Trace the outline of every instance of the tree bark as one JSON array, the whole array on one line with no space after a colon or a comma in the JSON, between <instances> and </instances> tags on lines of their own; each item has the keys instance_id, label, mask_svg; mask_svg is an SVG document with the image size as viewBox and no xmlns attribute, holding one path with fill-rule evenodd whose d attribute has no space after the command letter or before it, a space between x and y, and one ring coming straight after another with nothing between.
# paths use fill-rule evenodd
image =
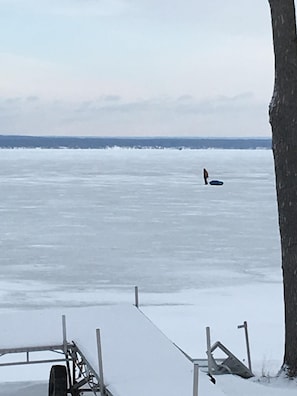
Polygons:
<instances>
[{"instance_id":1,"label":"tree bark","mask_svg":"<svg viewBox=\"0 0 297 396\"><path fill-rule=\"evenodd\" d=\"M274 91L269 109L270 121L272 129L272 146L274 158L280 234L281 243L285 317L285 346L284 359L282 368L289 377L297 377L297 42L295 9L294 0L269 0L271 14L275 61L275 78Z\"/></svg>"}]
</instances>

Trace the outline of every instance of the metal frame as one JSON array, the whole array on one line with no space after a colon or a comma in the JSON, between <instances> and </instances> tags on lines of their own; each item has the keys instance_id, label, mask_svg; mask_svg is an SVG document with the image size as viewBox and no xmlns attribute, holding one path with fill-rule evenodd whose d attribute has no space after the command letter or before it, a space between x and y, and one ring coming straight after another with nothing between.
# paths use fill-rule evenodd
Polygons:
<instances>
[{"instance_id":1,"label":"metal frame","mask_svg":"<svg viewBox=\"0 0 297 396\"><path fill-rule=\"evenodd\" d=\"M95 395L106 396L112 396L112 394L103 383L103 393L100 390L102 384L100 384L100 377L74 342L65 344L65 343L58 345L32 346L25 347L0 349L0 360L3 356L18 354L24 354L24 359L15 360L10 362L0 362L0 367L34 364L49 363L56 363L60 362L65 363L68 375L68 393L74 396L79 396L83 392L91 392ZM35 352L51 352L64 356L60 358L44 359L34 359L31 355Z\"/></svg>"},{"instance_id":2,"label":"metal frame","mask_svg":"<svg viewBox=\"0 0 297 396\"><path fill-rule=\"evenodd\" d=\"M112 396L112 394L107 388L104 384L101 378L91 365L75 343L68 345L67 354L67 358L66 362L68 374L69 382L69 392L73 396L78 396L82 392L91 392L95 395L106 396Z\"/></svg>"},{"instance_id":3,"label":"metal frame","mask_svg":"<svg viewBox=\"0 0 297 396\"><path fill-rule=\"evenodd\" d=\"M52 352L56 353L63 354L63 345L48 345L46 346L42 346L11 348L0 349L0 358L7 355L12 354L20 354L25 353L25 359L17 361L2 363L0 363L0 367L7 366L11 366L31 364L47 363L56 362L61 362L65 361L65 357L58 359L52 359L30 360L30 353L39 352Z\"/></svg>"},{"instance_id":4,"label":"metal frame","mask_svg":"<svg viewBox=\"0 0 297 396\"><path fill-rule=\"evenodd\" d=\"M67 342L66 327L66 318L63 314L62 321L63 343L54 345L32 346L12 348L6 348L0 349L0 367L9 366L48 363L64 363L66 366L68 380L67 389L67 393L73 396L78 396L83 392L91 392L95 395L106 396L113 396L104 384L103 371L102 354L100 334L100 330L96 328L97 343L98 359L99 375L88 361L77 345L72 341L71 343ZM50 352L63 356L45 359L34 359L31 355L37 352ZM1 362L1 358L6 357L9 355L19 355L24 353L24 358L5 362Z\"/></svg>"}]
</instances>

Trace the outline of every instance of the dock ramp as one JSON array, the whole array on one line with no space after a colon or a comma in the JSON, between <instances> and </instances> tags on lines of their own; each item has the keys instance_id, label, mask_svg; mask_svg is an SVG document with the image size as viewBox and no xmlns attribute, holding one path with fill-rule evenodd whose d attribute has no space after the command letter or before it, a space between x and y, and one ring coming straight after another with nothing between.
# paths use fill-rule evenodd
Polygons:
<instances>
[{"instance_id":1,"label":"dock ramp","mask_svg":"<svg viewBox=\"0 0 297 396\"><path fill-rule=\"evenodd\" d=\"M78 351L81 357L86 360L88 368L96 378L100 380L101 369L104 380L104 394L112 396L193 396L193 377L194 365L140 310L133 305L111 305L105 306L59 310L55 309L2 314L0 318L0 379L1 373L1 359L9 354L16 352L25 352L27 358L9 364L28 364L32 361L28 358L29 354L35 350L61 350L72 356ZM223 396L222 391L215 385L211 383L205 373L199 372L199 396ZM102 368L98 357L98 333L95 329L100 329ZM101 396L101 391L95 388L94 393ZM64 319L64 326L61 325L62 315Z\"/></svg>"}]
</instances>

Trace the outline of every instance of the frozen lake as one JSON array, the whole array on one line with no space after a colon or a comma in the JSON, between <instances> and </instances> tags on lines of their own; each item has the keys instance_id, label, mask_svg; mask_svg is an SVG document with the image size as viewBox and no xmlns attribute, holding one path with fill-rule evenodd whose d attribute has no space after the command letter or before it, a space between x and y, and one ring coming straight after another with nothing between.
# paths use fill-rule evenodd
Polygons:
<instances>
[{"instance_id":1,"label":"frozen lake","mask_svg":"<svg viewBox=\"0 0 297 396\"><path fill-rule=\"evenodd\" d=\"M267 150L149 150L114 149L104 150L20 150L1 150L0 163L0 204L1 220L0 227L1 265L0 270L1 298L0 307L52 306L58 304L96 304L114 301L114 293L130 293L135 284L145 293L174 293L185 290L253 283L279 281L280 258L272 152ZM202 176L203 167L207 168L211 178L222 179L225 186L204 186Z\"/></svg>"},{"instance_id":2,"label":"frozen lake","mask_svg":"<svg viewBox=\"0 0 297 396\"><path fill-rule=\"evenodd\" d=\"M134 303L134 286L138 284L142 309L161 330L193 357L205 357L205 326L212 326L213 341L220 340L241 358L245 358L245 347L242 333L236 326L246 319L250 327L253 364L254 370L271 372L280 367L283 349L283 320L280 249L272 152L268 150L158 150L141 149L76 150L2 149L0 157L0 210L1 214L0 233L1 260L0 273L0 311L102 305L118 302ZM210 179L224 180L224 186L205 186L202 175L203 167L208 169ZM20 379L28 379L27 369L22 368ZM0 382L6 378L0 375Z\"/></svg>"}]
</instances>

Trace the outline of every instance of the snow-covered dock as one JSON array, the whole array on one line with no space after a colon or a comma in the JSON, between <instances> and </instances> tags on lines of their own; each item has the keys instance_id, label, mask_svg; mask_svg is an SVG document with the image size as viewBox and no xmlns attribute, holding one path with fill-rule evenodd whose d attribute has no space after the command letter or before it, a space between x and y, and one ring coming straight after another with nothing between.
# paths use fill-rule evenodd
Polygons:
<instances>
[{"instance_id":1,"label":"snow-covered dock","mask_svg":"<svg viewBox=\"0 0 297 396\"><path fill-rule=\"evenodd\" d=\"M155 395L186 396L195 394L193 387L193 377L194 365L137 307L130 305L112 305L99 307L56 310L30 311L1 315L0 338L0 353L4 354L0 360L0 365L9 353L10 357L15 352L25 352L27 359L14 361L13 364L30 364L29 353L39 349L49 350L54 349L62 354L58 359L63 358L63 352L67 340L68 352L73 351L75 346L99 379L102 372L97 346L98 342L98 333L100 334L104 385L107 393L113 396L150 396ZM199 372L198 395L219 396L223 393L212 383L204 372Z\"/></svg>"}]
</instances>

